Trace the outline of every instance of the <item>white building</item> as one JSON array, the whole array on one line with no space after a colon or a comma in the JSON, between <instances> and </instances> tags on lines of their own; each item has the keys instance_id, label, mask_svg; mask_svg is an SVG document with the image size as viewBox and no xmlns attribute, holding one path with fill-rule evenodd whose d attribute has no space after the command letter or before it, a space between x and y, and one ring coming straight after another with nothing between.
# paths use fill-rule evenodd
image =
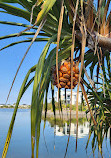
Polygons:
<instances>
[{"instance_id":1,"label":"white building","mask_svg":"<svg viewBox=\"0 0 111 158\"><path fill-rule=\"evenodd\" d=\"M66 103L69 104L70 104L71 100L71 91L67 91L66 94ZM72 95L72 103L73 105L77 103L76 102L77 92L74 92L73 90ZM63 90L61 90L61 101L64 102L65 102L65 91ZM81 103L82 92L79 92L79 96L78 101L80 105ZM56 91L55 94L55 101L58 102L58 91Z\"/></svg>"}]
</instances>

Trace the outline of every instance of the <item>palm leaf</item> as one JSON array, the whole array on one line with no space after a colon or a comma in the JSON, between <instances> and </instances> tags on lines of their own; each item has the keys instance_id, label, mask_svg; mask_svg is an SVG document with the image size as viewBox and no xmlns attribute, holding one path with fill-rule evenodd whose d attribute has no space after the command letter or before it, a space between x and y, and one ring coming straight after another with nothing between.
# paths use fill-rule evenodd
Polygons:
<instances>
[{"instance_id":1,"label":"palm leaf","mask_svg":"<svg viewBox=\"0 0 111 158\"><path fill-rule=\"evenodd\" d=\"M105 25L106 25L106 18L109 6L110 2L110 0L107 0L107 4L105 6L104 11L104 15L102 21L102 23L100 27L100 32L103 36L104 35L108 32L110 31L109 30ZM107 30L105 29L108 29L108 31Z\"/></svg>"},{"instance_id":2,"label":"palm leaf","mask_svg":"<svg viewBox=\"0 0 111 158\"><path fill-rule=\"evenodd\" d=\"M47 0L43 3L42 8L37 17L37 21L36 19L37 24L39 24L43 18L44 16L45 18L45 16L53 6L56 1L57 0Z\"/></svg>"},{"instance_id":3,"label":"palm leaf","mask_svg":"<svg viewBox=\"0 0 111 158\"><path fill-rule=\"evenodd\" d=\"M58 62L58 52L60 39L62 27L63 20L64 8L64 0L62 0L61 5L61 9L59 21L58 31L57 36L57 42L56 55L56 68L57 76L58 90L58 102L59 112L60 114L59 100L59 75Z\"/></svg>"},{"instance_id":4,"label":"palm leaf","mask_svg":"<svg viewBox=\"0 0 111 158\"><path fill-rule=\"evenodd\" d=\"M88 108L90 112L91 117L95 126L97 125L96 121L95 120L91 109L90 108L88 100L87 95L83 86L82 83L80 84L81 88L82 91L87 104Z\"/></svg>"},{"instance_id":5,"label":"palm leaf","mask_svg":"<svg viewBox=\"0 0 111 158\"><path fill-rule=\"evenodd\" d=\"M47 97L48 95L48 86L46 90L45 102L44 106L45 112L44 124L44 128L45 130L45 126L47 114L47 109L48 103L47 105L48 101Z\"/></svg>"},{"instance_id":6,"label":"palm leaf","mask_svg":"<svg viewBox=\"0 0 111 158\"><path fill-rule=\"evenodd\" d=\"M29 12L16 7L12 6L11 5L0 2L0 8L4 9L6 12L6 13L14 15L18 17L21 17L29 21L30 21L30 13Z\"/></svg>"},{"instance_id":7,"label":"palm leaf","mask_svg":"<svg viewBox=\"0 0 111 158\"><path fill-rule=\"evenodd\" d=\"M28 52L32 45L39 33L45 22L45 19L43 19L36 32L29 46L22 59L17 70L13 80L12 83L11 88L10 88L8 96L6 102L7 102L12 89L14 83L17 75L22 64Z\"/></svg>"},{"instance_id":8,"label":"palm leaf","mask_svg":"<svg viewBox=\"0 0 111 158\"><path fill-rule=\"evenodd\" d=\"M17 37L18 33L15 33L13 34L2 36L1 35L0 40L9 38L16 37ZM27 35L34 35L36 33L32 32L25 32L20 36Z\"/></svg>"},{"instance_id":9,"label":"palm leaf","mask_svg":"<svg viewBox=\"0 0 111 158\"><path fill-rule=\"evenodd\" d=\"M25 25L27 24L13 22L5 21L0 21L1 24L4 24L17 26L26 27L30 27L30 25ZM37 27L32 28L35 29L37 29Z\"/></svg>"},{"instance_id":10,"label":"palm leaf","mask_svg":"<svg viewBox=\"0 0 111 158\"><path fill-rule=\"evenodd\" d=\"M1 52L2 50L15 45L18 44L27 42L31 42L32 40L32 38L28 39L30 40L24 40L16 42L14 42L0 49ZM48 38L36 38L35 42L37 42L48 41L50 39Z\"/></svg>"},{"instance_id":11,"label":"palm leaf","mask_svg":"<svg viewBox=\"0 0 111 158\"><path fill-rule=\"evenodd\" d=\"M55 119L56 119L56 115L55 111L55 109L56 111L55 106L54 93L54 85L51 83L52 96L52 107Z\"/></svg>"},{"instance_id":12,"label":"palm leaf","mask_svg":"<svg viewBox=\"0 0 111 158\"><path fill-rule=\"evenodd\" d=\"M12 0L14 1L10 0L0 0L0 2L11 3L19 3L19 1L17 0Z\"/></svg>"},{"instance_id":13,"label":"palm leaf","mask_svg":"<svg viewBox=\"0 0 111 158\"><path fill-rule=\"evenodd\" d=\"M48 52L50 45L52 42L56 37L56 35L53 37L52 37L46 45L42 53L38 63L37 66L35 74L34 83L32 96L31 111L31 134L32 150L32 157L34 157L34 146L35 132L36 126L38 130L36 131L38 132L37 135L37 154L38 152L38 147L40 131L40 127L41 113L42 105L41 101L43 97L42 95L40 102L38 96L38 95L41 90L42 92L42 90L41 88L38 92L41 76L41 72L42 74L45 59L46 55ZM38 121L38 122L37 124L36 121ZM38 117L38 120L37 119Z\"/></svg>"},{"instance_id":14,"label":"palm leaf","mask_svg":"<svg viewBox=\"0 0 111 158\"><path fill-rule=\"evenodd\" d=\"M31 2L30 2L26 0L18 0L21 5L28 11L31 13L32 7L34 3L34 0ZM37 13L41 10L38 8L36 8Z\"/></svg>"},{"instance_id":15,"label":"palm leaf","mask_svg":"<svg viewBox=\"0 0 111 158\"><path fill-rule=\"evenodd\" d=\"M11 137L13 129L14 123L16 116L17 111L19 103L24 93L29 86L31 84L28 84L32 82L31 81L27 84L26 84L30 74L31 73L34 71L35 71L36 66L33 66L28 72L24 80L20 89L18 97L16 103L12 117L8 132L6 140L4 147L3 154L2 152L2 157L6 157L6 156L8 149Z\"/></svg>"},{"instance_id":16,"label":"palm leaf","mask_svg":"<svg viewBox=\"0 0 111 158\"><path fill-rule=\"evenodd\" d=\"M73 21L72 37L72 41L71 54L71 100L70 113L70 120L71 120L71 116L72 104L72 94L73 80L73 56L75 45L75 27L77 15L78 8L79 2L79 0L77 0L76 4L75 13ZM76 104L76 113L77 125L78 123L78 104L77 102ZM78 92L77 94L77 101L78 103ZM71 121L70 122L71 125Z\"/></svg>"}]
</instances>

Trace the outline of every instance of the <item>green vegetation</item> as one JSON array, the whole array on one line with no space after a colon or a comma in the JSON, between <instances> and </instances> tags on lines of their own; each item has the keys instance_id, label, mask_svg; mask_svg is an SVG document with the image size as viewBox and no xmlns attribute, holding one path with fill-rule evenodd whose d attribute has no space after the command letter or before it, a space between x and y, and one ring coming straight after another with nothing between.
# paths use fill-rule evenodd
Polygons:
<instances>
[{"instance_id":1,"label":"green vegetation","mask_svg":"<svg viewBox=\"0 0 111 158\"><path fill-rule=\"evenodd\" d=\"M22 105L17 107L20 109L30 109L32 107L30 105L26 105L24 106ZM0 106L0 108L13 108L14 110L15 106L14 105L10 105L6 106L8 105L2 105L4 106Z\"/></svg>"},{"instance_id":2,"label":"green vegetation","mask_svg":"<svg viewBox=\"0 0 111 158\"><path fill-rule=\"evenodd\" d=\"M0 108L14 108L14 106L12 105L8 106L6 105L2 105L4 106L0 106Z\"/></svg>"},{"instance_id":3,"label":"green vegetation","mask_svg":"<svg viewBox=\"0 0 111 158\"><path fill-rule=\"evenodd\" d=\"M60 118L56 118L56 126L57 124L60 128L61 126L62 128L63 124L67 123L68 125L70 123L68 119L61 120ZM55 123L55 121L54 117L51 117L47 116L47 120L51 125L51 127L54 127ZM81 125L88 120L85 118L80 118L78 119L79 125ZM72 123L76 124L76 118L72 118L71 121ZM46 118L42 117L43 120Z\"/></svg>"},{"instance_id":4,"label":"green vegetation","mask_svg":"<svg viewBox=\"0 0 111 158\"><path fill-rule=\"evenodd\" d=\"M80 111L86 111L87 110L87 106L83 106L82 104L79 104L78 109ZM70 104L64 105L66 104L61 104L62 106L62 110L66 110L66 109L70 110ZM51 102L47 104L47 110L52 110L53 111L52 103ZM56 101L55 104L56 110L59 110L58 103ZM76 111L76 105L72 105L72 110ZM45 106L44 108L45 104L43 107L44 111L45 110Z\"/></svg>"}]
</instances>

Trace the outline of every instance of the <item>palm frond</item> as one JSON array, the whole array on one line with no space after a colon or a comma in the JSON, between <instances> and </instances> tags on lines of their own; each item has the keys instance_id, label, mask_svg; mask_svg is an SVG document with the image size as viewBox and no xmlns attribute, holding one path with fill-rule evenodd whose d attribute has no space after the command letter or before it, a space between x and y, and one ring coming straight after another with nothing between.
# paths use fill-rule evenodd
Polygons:
<instances>
[{"instance_id":1,"label":"palm frond","mask_svg":"<svg viewBox=\"0 0 111 158\"><path fill-rule=\"evenodd\" d=\"M0 8L4 9L5 10L7 14L9 14L19 17L21 17L29 21L30 21L30 12L24 10L13 6L5 3L0 2Z\"/></svg>"},{"instance_id":2,"label":"palm frond","mask_svg":"<svg viewBox=\"0 0 111 158\"><path fill-rule=\"evenodd\" d=\"M29 77L30 73L34 72L36 67L36 65L34 66L30 69L25 77L25 78L20 89L16 103L12 117L8 132L6 140L4 147L3 154L2 152L2 157L6 157L6 156L8 149L11 137L12 133L15 120L18 107L20 100L27 89L30 85L33 79L31 80L27 83L27 81Z\"/></svg>"}]
</instances>

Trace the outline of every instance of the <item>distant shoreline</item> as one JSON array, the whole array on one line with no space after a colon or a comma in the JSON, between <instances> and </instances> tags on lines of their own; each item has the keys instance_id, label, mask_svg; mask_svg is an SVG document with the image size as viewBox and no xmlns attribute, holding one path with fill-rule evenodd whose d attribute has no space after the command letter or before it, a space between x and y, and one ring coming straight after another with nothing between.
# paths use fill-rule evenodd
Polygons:
<instances>
[{"instance_id":1,"label":"distant shoreline","mask_svg":"<svg viewBox=\"0 0 111 158\"><path fill-rule=\"evenodd\" d=\"M6 106L8 105L2 105L4 106L0 106L0 109L6 109L4 108L9 109L14 109L16 107L12 105ZM18 109L30 109L31 106L29 105L20 105L19 104Z\"/></svg>"},{"instance_id":2,"label":"distant shoreline","mask_svg":"<svg viewBox=\"0 0 111 158\"><path fill-rule=\"evenodd\" d=\"M67 110L63 109L62 114L63 112L63 116L61 113L61 117L63 117L63 119L67 119L65 118L70 117L70 110ZM84 111L78 111L78 117L81 118L86 117L86 112ZM52 110L48 110L47 112L47 116L49 117L53 117L54 115L53 111ZM23 106L21 105L17 108L20 109L30 109L30 105L27 105ZM76 111L72 110L71 112L71 116L72 118L76 118ZM9 106L11 107L2 106L4 107L0 107L0 109L14 109L14 106ZM56 110L56 118L60 118L59 111L60 110ZM43 111L42 114L42 116L45 116L45 111ZM89 112L87 115L88 119L90 116Z\"/></svg>"}]
</instances>

